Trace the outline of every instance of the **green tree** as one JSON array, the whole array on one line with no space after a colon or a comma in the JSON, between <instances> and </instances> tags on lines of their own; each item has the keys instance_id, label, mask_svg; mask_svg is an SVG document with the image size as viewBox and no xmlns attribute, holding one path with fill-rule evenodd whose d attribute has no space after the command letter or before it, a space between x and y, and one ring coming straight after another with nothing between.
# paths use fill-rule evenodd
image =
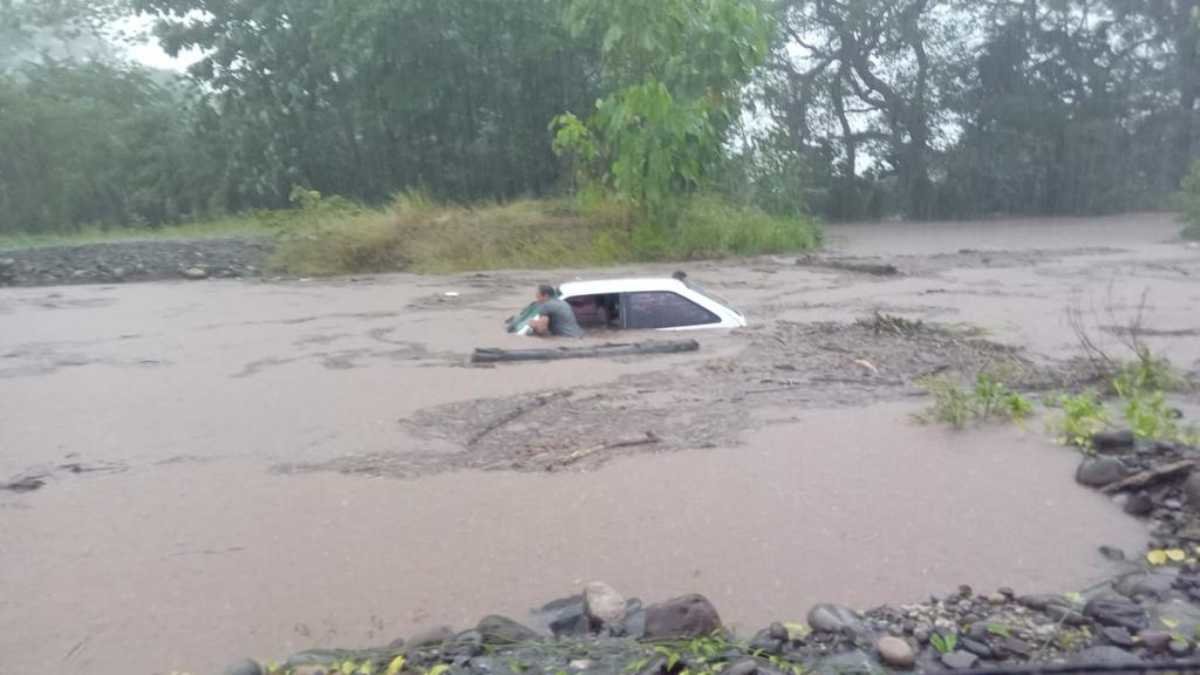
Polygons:
<instances>
[{"instance_id":1,"label":"green tree","mask_svg":"<svg viewBox=\"0 0 1200 675\"><path fill-rule=\"evenodd\" d=\"M569 111L556 119L556 148L561 152L574 155L587 177L664 223L670 220L672 199L698 188L722 158L722 144L740 112L740 90L767 55L770 22L755 2L740 0L570 0L565 16L575 36L600 35L604 82L613 92L599 100L591 114L582 119Z\"/></svg>"}]
</instances>

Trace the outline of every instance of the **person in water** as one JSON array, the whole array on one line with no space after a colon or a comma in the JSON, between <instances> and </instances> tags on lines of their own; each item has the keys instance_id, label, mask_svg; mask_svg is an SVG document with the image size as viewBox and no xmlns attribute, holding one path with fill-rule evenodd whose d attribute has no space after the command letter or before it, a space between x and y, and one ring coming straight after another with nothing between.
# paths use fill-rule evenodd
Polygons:
<instances>
[{"instance_id":1,"label":"person in water","mask_svg":"<svg viewBox=\"0 0 1200 675\"><path fill-rule=\"evenodd\" d=\"M556 297L555 289L548 285L540 285L536 293L536 303L538 316L529 322L534 334L540 336L583 337L584 333L577 320L573 310L569 304Z\"/></svg>"}]
</instances>

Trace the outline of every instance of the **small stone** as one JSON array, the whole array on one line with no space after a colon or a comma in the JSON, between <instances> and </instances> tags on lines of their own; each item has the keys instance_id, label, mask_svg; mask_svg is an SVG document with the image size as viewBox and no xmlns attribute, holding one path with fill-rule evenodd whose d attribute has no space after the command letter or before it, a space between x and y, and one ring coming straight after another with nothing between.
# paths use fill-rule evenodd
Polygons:
<instances>
[{"instance_id":1,"label":"small stone","mask_svg":"<svg viewBox=\"0 0 1200 675\"><path fill-rule=\"evenodd\" d=\"M704 596L694 594L677 598L647 607L645 611L645 629L644 638L650 640L671 637L694 637L711 634L722 627L721 621L716 609Z\"/></svg>"},{"instance_id":2,"label":"small stone","mask_svg":"<svg viewBox=\"0 0 1200 675\"><path fill-rule=\"evenodd\" d=\"M1151 497L1145 492L1139 492L1129 496L1123 507L1125 513L1138 517L1143 517L1148 515L1154 510L1154 503Z\"/></svg>"},{"instance_id":3,"label":"small stone","mask_svg":"<svg viewBox=\"0 0 1200 675\"><path fill-rule=\"evenodd\" d=\"M1175 510L1179 510L1183 507L1183 503L1177 499L1165 499L1162 505L1168 509Z\"/></svg>"},{"instance_id":4,"label":"small stone","mask_svg":"<svg viewBox=\"0 0 1200 675\"><path fill-rule=\"evenodd\" d=\"M229 666L224 670L224 675L263 675L264 671L260 664L251 659L245 659Z\"/></svg>"},{"instance_id":5,"label":"small stone","mask_svg":"<svg viewBox=\"0 0 1200 675\"><path fill-rule=\"evenodd\" d=\"M1148 627L1148 621L1146 612L1141 605L1120 597L1112 596L1098 596L1088 601L1084 608L1084 615L1105 626L1117 626L1132 630L1138 630Z\"/></svg>"},{"instance_id":6,"label":"small stone","mask_svg":"<svg viewBox=\"0 0 1200 675\"><path fill-rule=\"evenodd\" d=\"M524 642L538 639L539 635L531 629L503 616L491 615L481 620L476 628L486 644L508 644Z\"/></svg>"},{"instance_id":7,"label":"small stone","mask_svg":"<svg viewBox=\"0 0 1200 675\"><path fill-rule=\"evenodd\" d=\"M932 633L932 629L926 626L917 626L913 632L913 637L921 644L926 644L930 641Z\"/></svg>"},{"instance_id":8,"label":"small stone","mask_svg":"<svg viewBox=\"0 0 1200 675\"><path fill-rule=\"evenodd\" d=\"M1135 572L1119 578L1114 585L1115 590L1122 595L1131 598L1137 596L1150 596L1156 598L1162 598L1172 589L1174 582L1174 576L1166 572L1160 573Z\"/></svg>"},{"instance_id":9,"label":"small stone","mask_svg":"<svg viewBox=\"0 0 1200 675\"><path fill-rule=\"evenodd\" d=\"M569 668L578 672L586 671L592 668L594 662L589 659L580 659L578 660L574 660L569 663Z\"/></svg>"},{"instance_id":10,"label":"small stone","mask_svg":"<svg viewBox=\"0 0 1200 675\"><path fill-rule=\"evenodd\" d=\"M1016 595L1015 591L1009 587L1002 587L997 590L997 592L1009 599L1015 599Z\"/></svg>"},{"instance_id":11,"label":"small stone","mask_svg":"<svg viewBox=\"0 0 1200 675\"><path fill-rule=\"evenodd\" d=\"M848 632L854 635L859 635L865 633L866 629L859 616L855 611L845 607L831 604L818 604L811 609L807 617L808 623L815 631L833 633L843 633Z\"/></svg>"},{"instance_id":12,"label":"small stone","mask_svg":"<svg viewBox=\"0 0 1200 675\"><path fill-rule=\"evenodd\" d=\"M978 663L979 657L972 653L961 651L954 651L941 656L941 662L948 668L954 670L964 670L972 668Z\"/></svg>"},{"instance_id":13,"label":"small stone","mask_svg":"<svg viewBox=\"0 0 1200 675\"><path fill-rule=\"evenodd\" d=\"M1116 626L1111 626L1103 629L1102 633L1109 642L1119 647L1128 648L1135 646L1136 642L1131 634L1124 628Z\"/></svg>"},{"instance_id":14,"label":"small stone","mask_svg":"<svg viewBox=\"0 0 1200 675\"><path fill-rule=\"evenodd\" d=\"M1168 650L1171 655L1177 658L1181 658L1189 655L1192 651L1192 646L1187 640L1181 639L1172 639L1168 646Z\"/></svg>"},{"instance_id":15,"label":"small stone","mask_svg":"<svg viewBox=\"0 0 1200 675\"><path fill-rule=\"evenodd\" d=\"M745 658L731 664L722 671L720 675L755 675L758 668L758 663L755 659L749 658Z\"/></svg>"},{"instance_id":16,"label":"small stone","mask_svg":"<svg viewBox=\"0 0 1200 675\"><path fill-rule=\"evenodd\" d=\"M591 627L595 631L608 630L613 631L622 625L625 619L626 603L625 599L610 586L602 582L591 582L584 587L584 610Z\"/></svg>"},{"instance_id":17,"label":"small stone","mask_svg":"<svg viewBox=\"0 0 1200 675\"><path fill-rule=\"evenodd\" d=\"M1200 508L1200 472L1193 471L1182 484L1181 488L1185 499L1189 505L1195 508Z\"/></svg>"},{"instance_id":18,"label":"small stone","mask_svg":"<svg viewBox=\"0 0 1200 675\"><path fill-rule=\"evenodd\" d=\"M470 658L480 654L484 651L484 638L480 631L476 630L469 630L457 635L443 646L443 652L445 656Z\"/></svg>"},{"instance_id":19,"label":"small stone","mask_svg":"<svg viewBox=\"0 0 1200 675\"><path fill-rule=\"evenodd\" d=\"M886 664L892 667L904 669L911 668L915 663L915 653L911 646L906 641L896 637L887 636L879 639L876 644L881 660Z\"/></svg>"},{"instance_id":20,"label":"small stone","mask_svg":"<svg viewBox=\"0 0 1200 675\"><path fill-rule=\"evenodd\" d=\"M1002 649L1007 652L1021 657L1028 658L1032 653L1032 648L1029 643L1021 639L1014 637L1010 637L1005 639L1001 645Z\"/></svg>"},{"instance_id":21,"label":"small stone","mask_svg":"<svg viewBox=\"0 0 1200 675\"><path fill-rule=\"evenodd\" d=\"M984 659L990 659L993 655L992 649L984 642L968 637L960 637L958 643L963 649Z\"/></svg>"},{"instance_id":22,"label":"small stone","mask_svg":"<svg viewBox=\"0 0 1200 675\"><path fill-rule=\"evenodd\" d=\"M973 594L973 589L968 585L963 584L959 586L958 591L958 595L962 598L970 598Z\"/></svg>"},{"instance_id":23,"label":"small stone","mask_svg":"<svg viewBox=\"0 0 1200 675\"><path fill-rule=\"evenodd\" d=\"M195 280L201 280L207 278L209 274L205 268L199 267L190 267L183 272L183 276L188 279Z\"/></svg>"},{"instance_id":24,"label":"small stone","mask_svg":"<svg viewBox=\"0 0 1200 675\"><path fill-rule=\"evenodd\" d=\"M439 645L454 637L454 632L451 627L444 625L438 625L423 630L416 633L409 638L406 644L409 648L416 648L434 645Z\"/></svg>"},{"instance_id":25,"label":"small stone","mask_svg":"<svg viewBox=\"0 0 1200 675\"><path fill-rule=\"evenodd\" d=\"M1108 560L1116 562L1124 561L1126 557L1125 553L1119 548L1108 546L1100 546L1099 551L1103 557L1104 557Z\"/></svg>"},{"instance_id":26,"label":"small stone","mask_svg":"<svg viewBox=\"0 0 1200 675\"><path fill-rule=\"evenodd\" d=\"M1138 632L1137 641L1148 649L1154 652L1161 652L1167 649L1168 645L1172 640L1171 634L1165 631L1151 630Z\"/></svg>"},{"instance_id":27,"label":"small stone","mask_svg":"<svg viewBox=\"0 0 1200 675\"><path fill-rule=\"evenodd\" d=\"M1001 593L997 592L988 595L987 598L988 602L993 605L1000 605L1004 604L1008 601L1008 597Z\"/></svg>"},{"instance_id":28,"label":"small stone","mask_svg":"<svg viewBox=\"0 0 1200 675\"><path fill-rule=\"evenodd\" d=\"M1075 655L1071 662L1080 664L1121 665L1132 665L1141 663L1141 659L1135 655L1118 647L1110 645L1100 645L1087 648Z\"/></svg>"},{"instance_id":29,"label":"small stone","mask_svg":"<svg viewBox=\"0 0 1200 675\"><path fill-rule=\"evenodd\" d=\"M1126 475L1125 465L1118 459L1110 457L1103 457L1096 459L1086 459L1079 465L1076 475L1076 481L1083 485L1093 487L1102 487L1123 479Z\"/></svg>"},{"instance_id":30,"label":"small stone","mask_svg":"<svg viewBox=\"0 0 1200 675\"><path fill-rule=\"evenodd\" d=\"M778 655L783 653L784 641L772 636L769 629L764 629L757 634L752 640L750 644L750 650L752 653L760 651L767 654L774 655Z\"/></svg>"},{"instance_id":31,"label":"small stone","mask_svg":"<svg viewBox=\"0 0 1200 675\"><path fill-rule=\"evenodd\" d=\"M551 601L535 612L545 623L554 636L579 636L587 634L588 628L584 608L584 599L582 595Z\"/></svg>"}]
</instances>

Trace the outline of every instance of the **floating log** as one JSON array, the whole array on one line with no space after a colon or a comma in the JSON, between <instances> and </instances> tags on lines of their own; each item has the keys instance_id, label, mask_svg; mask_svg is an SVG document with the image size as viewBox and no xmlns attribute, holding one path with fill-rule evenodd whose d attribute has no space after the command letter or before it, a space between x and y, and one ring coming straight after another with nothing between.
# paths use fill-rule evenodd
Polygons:
<instances>
[{"instance_id":1,"label":"floating log","mask_svg":"<svg viewBox=\"0 0 1200 675\"><path fill-rule=\"evenodd\" d=\"M679 353L699 351L700 345L696 340L673 340L671 341L653 341L634 343L608 343L600 345L580 347L570 347L566 346L551 348L508 350L496 348L477 348L470 359L472 363L480 364L504 362L541 361L638 355Z\"/></svg>"}]
</instances>

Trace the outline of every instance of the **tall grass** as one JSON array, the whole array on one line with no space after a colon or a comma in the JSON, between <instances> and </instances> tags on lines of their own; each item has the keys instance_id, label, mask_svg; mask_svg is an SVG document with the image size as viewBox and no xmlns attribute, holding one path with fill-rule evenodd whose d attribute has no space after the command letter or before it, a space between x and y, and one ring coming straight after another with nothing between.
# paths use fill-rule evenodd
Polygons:
<instances>
[{"instance_id":1,"label":"tall grass","mask_svg":"<svg viewBox=\"0 0 1200 675\"><path fill-rule=\"evenodd\" d=\"M776 217L748 207L736 206L712 195L693 197L681 205L677 224L668 227L639 221L633 210L611 200L595 199L527 200L472 206L439 204L420 194L408 193L397 197L388 209L330 208L323 204L305 206L300 225L289 227L272 261L277 270L290 274L315 275L404 269L432 273L505 268L545 268L604 265L635 261L682 260L805 250L818 246L821 240L819 227L811 221Z\"/></svg>"}]
</instances>

